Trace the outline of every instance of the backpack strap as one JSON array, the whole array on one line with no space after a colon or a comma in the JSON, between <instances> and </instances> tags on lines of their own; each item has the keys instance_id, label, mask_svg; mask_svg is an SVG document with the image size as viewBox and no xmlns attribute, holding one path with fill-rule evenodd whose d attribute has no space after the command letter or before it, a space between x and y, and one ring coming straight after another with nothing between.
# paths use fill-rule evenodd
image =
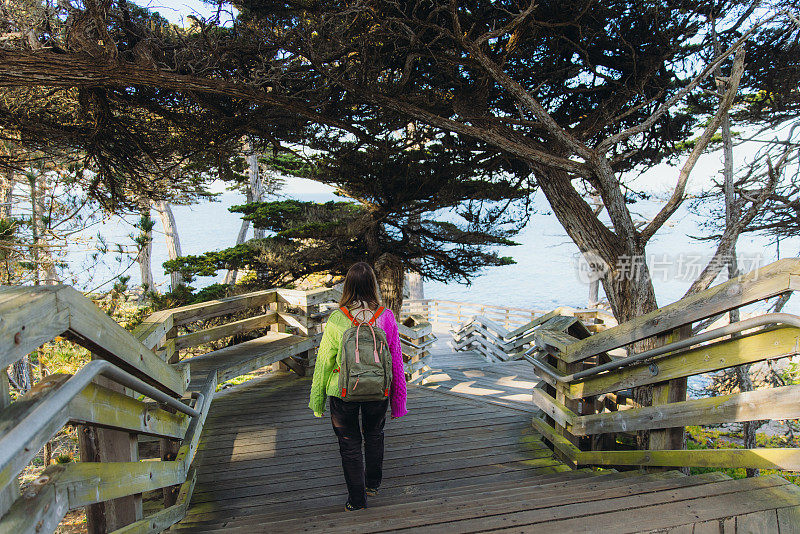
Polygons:
<instances>
[{"instance_id":1,"label":"backpack strap","mask_svg":"<svg viewBox=\"0 0 800 534\"><path fill-rule=\"evenodd\" d=\"M356 319L352 316L347 308L343 306L339 308L342 313L351 321L353 325L356 325L357 323Z\"/></svg>"},{"instance_id":2,"label":"backpack strap","mask_svg":"<svg viewBox=\"0 0 800 534\"><path fill-rule=\"evenodd\" d=\"M383 312L386 309L383 307L379 307L373 315L369 322L370 325L374 325L376 321Z\"/></svg>"},{"instance_id":3,"label":"backpack strap","mask_svg":"<svg viewBox=\"0 0 800 534\"><path fill-rule=\"evenodd\" d=\"M351 321L353 325L357 325L362 322L353 317L347 308L343 306L339 308L346 317ZM369 325L374 325L376 321L384 311L386 309L383 307L379 307L374 313L372 317L368 322Z\"/></svg>"}]
</instances>

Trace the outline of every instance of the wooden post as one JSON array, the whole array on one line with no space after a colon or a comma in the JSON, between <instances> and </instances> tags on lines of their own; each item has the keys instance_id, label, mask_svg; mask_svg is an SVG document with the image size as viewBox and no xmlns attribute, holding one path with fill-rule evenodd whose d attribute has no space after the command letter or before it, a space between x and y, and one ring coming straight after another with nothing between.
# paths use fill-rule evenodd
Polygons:
<instances>
[{"instance_id":1,"label":"wooden post","mask_svg":"<svg viewBox=\"0 0 800 534\"><path fill-rule=\"evenodd\" d=\"M277 313L286 310L286 304L278 300L275 302L269 302L269 310ZM280 370L291 370L290 366L281 361L270 365L269 368L273 373ZM278 319L276 322L270 325L270 331L275 332L286 332L286 325L281 323Z\"/></svg>"},{"instance_id":2,"label":"wooden post","mask_svg":"<svg viewBox=\"0 0 800 534\"><path fill-rule=\"evenodd\" d=\"M102 428L92 425L80 425L78 429L79 445L81 461L88 462L126 462L139 461L137 435L132 433ZM89 534L102 534L121 528L142 518L142 497L140 493L88 506L86 510L87 520L87 527ZM97 377L94 383L115 391L124 392L124 387L104 377Z\"/></svg>"},{"instance_id":3,"label":"wooden post","mask_svg":"<svg viewBox=\"0 0 800 534\"><path fill-rule=\"evenodd\" d=\"M0 518L7 511L19 495L19 487L16 477L6 488L0 488ZM6 367L0 370L0 412L11 404L9 383Z\"/></svg>"},{"instance_id":4,"label":"wooden post","mask_svg":"<svg viewBox=\"0 0 800 534\"><path fill-rule=\"evenodd\" d=\"M684 377L654 384L652 392L652 402L653 406L685 401L687 397L687 378ZM651 430L649 438L649 450L681 450L685 448L685 427L675 427L665 429ZM671 331L659 344L663 344L685 339L691 336L691 324ZM652 468L656 470L666 470L671 468ZM683 466L674 466L680 468Z\"/></svg>"},{"instance_id":5,"label":"wooden post","mask_svg":"<svg viewBox=\"0 0 800 534\"><path fill-rule=\"evenodd\" d=\"M285 303L279 302L272 302L268 304L270 310L276 312L285 311L286 307ZM277 321L275 323L270 325L270 330L274 332L285 332L287 326Z\"/></svg>"},{"instance_id":6,"label":"wooden post","mask_svg":"<svg viewBox=\"0 0 800 534\"><path fill-rule=\"evenodd\" d=\"M164 343L166 349L162 355L167 363L174 364L180 362L180 353L173 340L177 337L178 327L174 326L165 334ZM160 456L162 460L167 461L174 460L177 455L180 445L179 441L162 438L159 442ZM175 504L180 489L180 485L176 485L163 488L163 500L165 508ZM160 407L172 413L177 411L167 406Z\"/></svg>"},{"instance_id":7,"label":"wooden post","mask_svg":"<svg viewBox=\"0 0 800 534\"><path fill-rule=\"evenodd\" d=\"M159 440L160 455L161 461L175 461L180 448L181 441L163 438ZM167 508L176 504L181 485L165 486L162 490L164 507ZM171 413L175 413L178 411L173 408L162 404L161 408Z\"/></svg>"},{"instance_id":8,"label":"wooden post","mask_svg":"<svg viewBox=\"0 0 800 534\"><path fill-rule=\"evenodd\" d=\"M174 364L178 363L180 360L180 353L173 342L177 336L178 328L179 327L175 326L166 333L164 342L167 350L164 353L164 358L167 363Z\"/></svg>"}]
</instances>

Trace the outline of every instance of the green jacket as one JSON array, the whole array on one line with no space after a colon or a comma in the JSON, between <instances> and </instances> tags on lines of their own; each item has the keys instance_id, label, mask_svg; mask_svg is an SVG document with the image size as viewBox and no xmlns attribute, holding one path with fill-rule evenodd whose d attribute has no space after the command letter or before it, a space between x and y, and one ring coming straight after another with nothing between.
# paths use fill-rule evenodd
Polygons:
<instances>
[{"instance_id":1,"label":"green jacket","mask_svg":"<svg viewBox=\"0 0 800 534\"><path fill-rule=\"evenodd\" d=\"M340 343L345 331L351 326L351 322L338 308L330 316L325 326L323 335L318 352L313 377L309 406L315 413L323 413L325 409L326 396L339 396L338 377L333 377L333 370L338 366L337 357Z\"/></svg>"}]
</instances>

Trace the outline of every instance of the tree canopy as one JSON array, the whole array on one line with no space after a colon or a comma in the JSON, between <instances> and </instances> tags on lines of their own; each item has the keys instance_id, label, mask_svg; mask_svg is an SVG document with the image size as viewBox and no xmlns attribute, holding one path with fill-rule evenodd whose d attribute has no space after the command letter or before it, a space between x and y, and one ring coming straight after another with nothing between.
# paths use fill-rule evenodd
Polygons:
<instances>
[{"instance_id":1,"label":"tree canopy","mask_svg":"<svg viewBox=\"0 0 800 534\"><path fill-rule=\"evenodd\" d=\"M647 243L683 203L691 170L734 102L745 96L769 109L790 111L795 106L798 68L796 2L698 1L477 1L465 2L382 0L291 2L240 1L220 4L220 14L209 20L195 20L191 29L175 28L125 3L89 1L41 9L36 17L9 14L0 56L0 84L9 91L45 91L49 97L29 100L31 105L0 109L0 125L14 129L19 140L62 138L87 148L110 195L120 179L142 187L143 166L163 166L167 157L220 153L247 134L278 147L371 140L375 120L394 130L413 120L430 129L429 139L448 131L474 140L486 154L503 153L525 164L564 228L583 253L593 252L609 266L603 285L618 318L626 319L656 307L652 282L643 262L632 276L621 276L619 260L643 255ZM636 227L629 205L638 195L625 180L626 172L676 156L675 144L701 131L675 181L672 195L645 226ZM685 104L691 97L700 101L717 72L729 80L725 94L706 114L689 113ZM588 194L601 198L604 210L596 214L584 199ZM774 57L784 61L777 72L770 63Z\"/></svg>"}]
</instances>

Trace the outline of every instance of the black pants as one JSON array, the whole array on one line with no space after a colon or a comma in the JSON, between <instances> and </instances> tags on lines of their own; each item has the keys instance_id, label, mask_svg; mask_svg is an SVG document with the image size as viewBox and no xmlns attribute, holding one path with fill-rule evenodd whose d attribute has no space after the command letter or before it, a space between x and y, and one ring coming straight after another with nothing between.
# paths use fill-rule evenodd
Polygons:
<instances>
[{"instance_id":1,"label":"black pants","mask_svg":"<svg viewBox=\"0 0 800 534\"><path fill-rule=\"evenodd\" d=\"M351 505L355 507L366 506L365 487L379 488L382 478L382 465L384 453L384 429L388 404L388 400L361 402L346 402L336 397L330 397L330 411L333 428L338 438L343 470ZM362 432L364 440L364 458L361 450ZM361 414L361 428L359 428L359 410Z\"/></svg>"}]
</instances>

